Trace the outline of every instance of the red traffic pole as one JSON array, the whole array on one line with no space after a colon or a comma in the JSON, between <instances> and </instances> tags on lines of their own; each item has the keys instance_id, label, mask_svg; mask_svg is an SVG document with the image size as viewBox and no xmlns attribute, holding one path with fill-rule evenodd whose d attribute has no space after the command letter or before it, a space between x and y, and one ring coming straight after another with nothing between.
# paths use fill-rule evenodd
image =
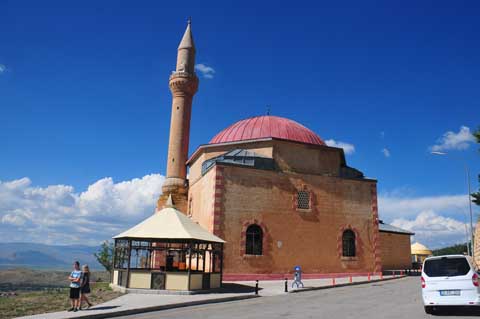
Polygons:
<instances>
[{"instance_id":1,"label":"red traffic pole","mask_svg":"<svg viewBox=\"0 0 480 319\"><path fill-rule=\"evenodd\" d=\"M335 286L336 285L336 281L334 276L332 279L332 285Z\"/></svg>"},{"instance_id":2,"label":"red traffic pole","mask_svg":"<svg viewBox=\"0 0 480 319\"><path fill-rule=\"evenodd\" d=\"M368 281L371 281L371 275L372 274L368 273Z\"/></svg>"},{"instance_id":3,"label":"red traffic pole","mask_svg":"<svg viewBox=\"0 0 480 319\"><path fill-rule=\"evenodd\" d=\"M350 274L349 281L351 284L353 281L352 277Z\"/></svg>"}]
</instances>

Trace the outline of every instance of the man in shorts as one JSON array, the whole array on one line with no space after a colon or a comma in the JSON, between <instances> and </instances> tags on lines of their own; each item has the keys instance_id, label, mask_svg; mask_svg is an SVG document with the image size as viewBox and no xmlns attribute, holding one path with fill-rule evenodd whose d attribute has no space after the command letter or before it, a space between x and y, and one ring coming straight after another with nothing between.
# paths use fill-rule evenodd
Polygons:
<instances>
[{"instance_id":1,"label":"man in shorts","mask_svg":"<svg viewBox=\"0 0 480 319\"><path fill-rule=\"evenodd\" d=\"M82 273L80 269L80 265L78 261L75 261L73 265L74 269L71 273L68 279L70 280L70 296L71 308L67 311L73 311L75 312L79 310L80 304L80 286Z\"/></svg>"}]
</instances>

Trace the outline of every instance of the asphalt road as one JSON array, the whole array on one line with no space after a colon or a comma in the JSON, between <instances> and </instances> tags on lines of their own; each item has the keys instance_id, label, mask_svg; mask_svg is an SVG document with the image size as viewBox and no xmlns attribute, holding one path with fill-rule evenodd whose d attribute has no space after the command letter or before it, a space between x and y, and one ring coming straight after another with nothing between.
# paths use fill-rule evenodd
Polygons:
<instances>
[{"instance_id":1,"label":"asphalt road","mask_svg":"<svg viewBox=\"0 0 480 319\"><path fill-rule=\"evenodd\" d=\"M480 309L474 308L448 308L434 316L425 314L422 304L419 277L410 277L402 279L363 285L297 293L279 296L258 298L247 300L174 309L134 315L119 318L129 319L186 318L210 319L261 318L332 318L336 319L351 318L366 318L370 319L381 318L432 318L436 317L469 318L473 316L480 316Z\"/></svg>"}]
</instances>

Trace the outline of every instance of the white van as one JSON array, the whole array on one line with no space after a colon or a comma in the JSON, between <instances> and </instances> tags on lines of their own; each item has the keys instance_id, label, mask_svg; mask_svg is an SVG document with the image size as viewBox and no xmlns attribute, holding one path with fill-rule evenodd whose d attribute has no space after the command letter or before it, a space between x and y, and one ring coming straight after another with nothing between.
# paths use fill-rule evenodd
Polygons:
<instances>
[{"instance_id":1,"label":"white van","mask_svg":"<svg viewBox=\"0 0 480 319\"><path fill-rule=\"evenodd\" d=\"M430 314L436 306L467 306L480 305L480 299L479 276L477 269L470 256L458 255L447 255L443 256L430 257L426 259L423 264L421 277L422 295L426 313Z\"/></svg>"}]
</instances>

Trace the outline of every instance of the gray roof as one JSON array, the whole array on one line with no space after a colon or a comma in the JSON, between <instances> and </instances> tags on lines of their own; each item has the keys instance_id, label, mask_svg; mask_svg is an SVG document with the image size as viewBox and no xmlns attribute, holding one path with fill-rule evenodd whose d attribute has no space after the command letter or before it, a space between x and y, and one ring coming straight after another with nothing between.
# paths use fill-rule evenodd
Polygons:
<instances>
[{"instance_id":1,"label":"gray roof","mask_svg":"<svg viewBox=\"0 0 480 319\"><path fill-rule=\"evenodd\" d=\"M222 155L209 159L202 163L202 176L213 166L218 163L222 164L249 167L259 169L274 170L274 163L273 159L256 153L252 151L243 149L235 149Z\"/></svg>"},{"instance_id":2,"label":"gray roof","mask_svg":"<svg viewBox=\"0 0 480 319\"><path fill-rule=\"evenodd\" d=\"M414 235L414 233L407 230L402 229L388 224L386 224L381 221L380 220L379 227L379 231L384 232L396 233L403 234Z\"/></svg>"}]
</instances>

